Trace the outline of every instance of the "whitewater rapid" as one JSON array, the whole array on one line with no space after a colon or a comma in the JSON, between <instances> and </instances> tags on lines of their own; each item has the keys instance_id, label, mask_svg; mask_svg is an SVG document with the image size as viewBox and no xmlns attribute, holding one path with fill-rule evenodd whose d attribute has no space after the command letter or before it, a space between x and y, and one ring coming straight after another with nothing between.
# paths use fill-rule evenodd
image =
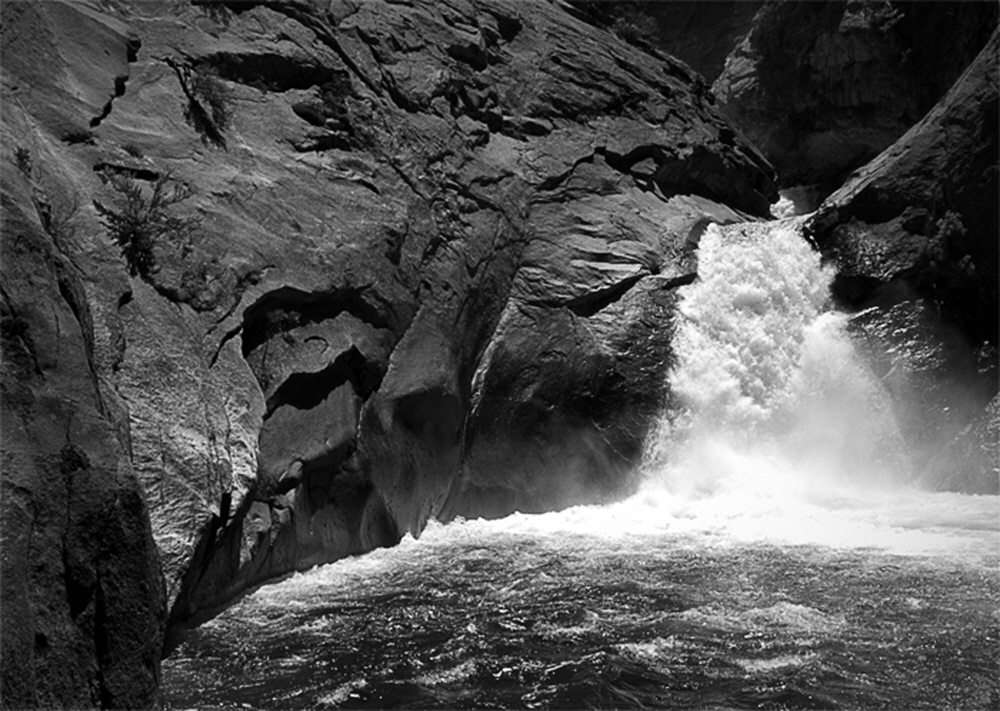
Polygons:
<instances>
[{"instance_id":1,"label":"whitewater rapid","mask_svg":"<svg viewBox=\"0 0 1000 711\"><path fill-rule=\"evenodd\" d=\"M848 317L830 309L830 273L800 234L797 219L765 224L708 227L699 246L699 280L683 289L669 379L675 402L649 439L638 492L618 503L491 520L431 521L418 539L407 534L399 545L330 563L262 588L194 633L163 666L168 707L208 709L482 707L515 708L654 707L715 708L983 708L1000 704L995 662L1000 636L1000 497L924 491L917 487L890 401L851 343Z\"/></svg>"},{"instance_id":2,"label":"whitewater rapid","mask_svg":"<svg viewBox=\"0 0 1000 711\"><path fill-rule=\"evenodd\" d=\"M848 333L849 316L833 309L829 286L835 274L801 234L802 218L792 217L772 222L708 226L699 243L699 279L683 289L669 384L679 406L666 414L648 442L639 491L624 501L601 506L581 506L544 514L514 514L498 521L431 522L418 541L408 535L397 548L339 562L314 575L337 575L389 560L401 560L434 546L523 535L571 538L568 545L626 545L640 549L654 539L671 538L675 545L718 547L749 544L814 545L909 555L941 555L991 561L1000 550L1000 501L998 497L920 490L912 480L912 469L887 392L861 359Z\"/></svg>"}]
</instances>

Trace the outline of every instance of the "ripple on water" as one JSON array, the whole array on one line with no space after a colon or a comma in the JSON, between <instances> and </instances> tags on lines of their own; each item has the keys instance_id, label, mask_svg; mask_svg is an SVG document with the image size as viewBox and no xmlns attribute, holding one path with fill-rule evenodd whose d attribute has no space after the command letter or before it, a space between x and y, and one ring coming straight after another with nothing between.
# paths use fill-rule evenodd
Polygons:
<instances>
[{"instance_id":1,"label":"ripple on water","mask_svg":"<svg viewBox=\"0 0 1000 711\"><path fill-rule=\"evenodd\" d=\"M453 667L418 675L415 679L416 683L431 687L446 684L454 684L465 680L474 675L477 671L477 663L473 660L467 660Z\"/></svg>"},{"instance_id":2,"label":"ripple on water","mask_svg":"<svg viewBox=\"0 0 1000 711\"><path fill-rule=\"evenodd\" d=\"M960 546L919 554L909 548L866 546L778 545L766 538L748 544L733 536L705 535L639 526L640 534L606 530L607 516L623 517L623 509L598 508L586 535L583 510L503 521L432 525L424 538L310 571L259 591L194 634L164 666L165 690L174 708L457 707L752 707L941 708L989 707L996 690L996 651L1000 642L1000 576L996 567L997 531L966 527L946 532L966 541ZM913 508L959 512L960 501L936 497ZM979 522L989 503L968 498L970 516ZM932 517L937 522L964 519L950 515ZM872 527L888 525L872 515Z\"/></svg>"},{"instance_id":3,"label":"ripple on water","mask_svg":"<svg viewBox=\"0 0 1000 711\"><path fill-rule=\"evenodd\" d=\"M737 658L732 661L741 667L747 672L753 674L780 671L803 667L819 659L819 654L810 652L805 654L793 654L779 655L775 657L759 659L751 659Z\"/></svg>"},{"instance_id":4,"label":"ripple on water","mask_svg":"<svg viewBox=\"0 0 1000 711\"><path fill-rule=\"evenodd\" d=\"M359 678L340 685L330 693L318 696L316 700L317 706L331 708L343 706L353 699L361 698L359 692L368 686L368 682L363 678Z\"/></svg>"}]
</instances>

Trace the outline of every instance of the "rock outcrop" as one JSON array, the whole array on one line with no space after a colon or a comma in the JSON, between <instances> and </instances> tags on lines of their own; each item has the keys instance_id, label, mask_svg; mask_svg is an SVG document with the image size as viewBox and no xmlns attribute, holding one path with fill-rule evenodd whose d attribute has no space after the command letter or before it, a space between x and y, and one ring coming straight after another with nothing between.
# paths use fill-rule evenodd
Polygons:
<instances>
[{"instance_id":1,"label":"rock outcrop","mask_svg":"<svg viewBox=\"0 0 1000 711\"><path fill-rule=\"evenodd\" d=\"M849 2L839 0L827 2L768 2L759 10L748 33L726 60L725 69L712 86L723 110L776 166L781 187L818 184L821 198L837 187L849 172L866 163L891 144L933 107L981 50L997 23L997 4L974 2Z\"/></svg>"},{"instance_id":2,"label":"rock outcrop","mask_svg":"<svg viewBox=\"0 0 1000 711\"><path fill-rule=\"evenodd\" d=\"M166 615L163 578L152 536L146 502L130 462L127 414L114 391L94 366L100 346L94 342L94 322L102 317L89 300L80 262L71 262L64 253L68 227L45 200L35 179L12 179L13 166L4 165L0 196L3 211L0 319L2 338L0 421L2 428L2 604L0 610L2 657L2 700L5 708L147 707L158 699L159 663Z\"/></svg>"},{"instance_id":3,"label":"rock outcrop","mask_svg":"<svg viewBox=\"0 0 1000 711\"><path fill-rule=\"evenodd\" d=\"M642 48L671 55L685 62L711 84L723 73L728 56L753 31L756 14L764 4L764 0L713 0L709 2L698 2L687 0L621 0L614 2L599 0L568 0L580 17Z\"/></svg>"},{"instance_id":4,"label":"rock outcrop","mask_svg":"<svg viewBox=\"0 0 1000 711\"><path fill-rule=\"evenodd\" d=\"M870 310L857 320L856 329L870 341L873 362L897 397L915 449L928 452L924 459L925 478L950 487L994 491L998 488L996 448L970 444L966 439L988 439L982 433L997 426L983 410L997 392L998 299L998 237L1000 233L998 167L998 61L1000 41L996 30L987 45L942 101L921 121L832 195L807 224L807 231L826 256L836 264L838 272L832 287L835 297L849 309ZM968 455L952 456L957 447Z\"/></svg>"},{"instance_id":5,"label":"rock outcrop","mask_svg":"<svg viewBox=\"0 0 1000 711\"><path fill-rule=\"evenodd\" d=\"M0 644L2 651L0 697L5 708L147 707L157 703L160 659L166 617L164 581L150 526L146 495L136 478L131 458L128 413L111 377L122 343L122 330L108 327L107 307L128 284L112 249L81 249L71 189L78 166L69 164L67 147L85 139L91 124L98 124L127 73L128 36L124 24L83 6L7 3L2 7L3 77L3 160L0 169L0 206L3 220L0 232L0 324L2 331L0 410L2 485ZM51 52L37 70L48 73L47 85L63 87L65 100L51 105L19 80L31 60L29 48L36 43ZM121 53L89 52L95 46L121 42Z\"/></svg>"},{"instance_id":6,"label":"rock outcrop","mask_svg":"<svg viewBox=\"0 0 1000 711\"><path fill-rule=\"evenodd\" d=\"M124 608L137 612L113 640L95 641L100 675L92 703L145 706L154 692L138 680L166 606L168 649L184 627L208 618L249 588L290 572L397 541L406 532L418 534L429 518L550 508L627 493L645 432L664 403L675 287L695 278L694 248L707 221L730 222L765 215L776 196L769 164L718 114L704 84L679 61L648 56L547 2L296 2L137 4L125 11L81 2L3 5L4 220L31 222L31 239L46 245L45 280L34 248L4 249L5 349L5 369L20 368L4 385L4 533L44 541L92 541L67 558L52 547L52 575L17 603L25 623L4 640L4 682L34 689L45 703L87 705L86 683L73 677L60 686L47 675L8 677L7 654L31 661L31 612L83 584L107 620ZM94 485L91 507L117 507L97 523L67 490ZM29 404L33 378L62 415L43 418ZM5 586L29 574L28 556L5 558ZM75 640L48 638L62 656L80 654ZM126 648L134 685L119 681ZM27 510L66 511L31 523ZM128 560L134 569L126 581L111 572ZM124 530L139 544L118 546ZM145 647L129 647L141 627Z\"/></svg>"}]
</instances>

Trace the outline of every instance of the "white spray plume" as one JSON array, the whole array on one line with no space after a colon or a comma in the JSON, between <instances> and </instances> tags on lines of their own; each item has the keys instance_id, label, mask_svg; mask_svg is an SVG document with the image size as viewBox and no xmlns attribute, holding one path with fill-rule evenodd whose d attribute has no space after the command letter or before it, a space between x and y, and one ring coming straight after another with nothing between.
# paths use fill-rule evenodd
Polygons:
<instances>
[{"instance_id":1,"label":"white spray plume","mask_svg":"<svg viewBox=\"0 0 1000 711\"><path fill-rule=\"evenodd\" d=\"M846 332L845 316L827 311L831 274L800 234L798 220L771 223L752 223L707 229L699 247L699 280L684 290L670 384L683 409L674 413L651 443L646 463L652 479L676 495L699 496L726 491L769 496L810 495L846 485L888 485L905 481L909 475L891 406L881 387L860 360Z\"/></svg>"}]
</instances>

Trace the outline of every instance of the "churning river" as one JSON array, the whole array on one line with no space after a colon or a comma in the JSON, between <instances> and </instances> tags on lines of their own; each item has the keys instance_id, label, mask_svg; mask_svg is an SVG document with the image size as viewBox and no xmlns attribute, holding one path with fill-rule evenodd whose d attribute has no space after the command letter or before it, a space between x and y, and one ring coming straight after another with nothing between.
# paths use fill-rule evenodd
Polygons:
<instances>
[{"instance_id":1,"label":"churning river","mask_svg":"<svg viewBox=\"0 0 1000 711\"><path fill-rule=\"evenodd\" d=\"M684 289L671 388L682 404L649 440L642 488L627 501L544 514L430 525L419 539L314 569L256 592L195 631L163 666L167 706L177 709L382 708L584 708L588 707L982 709L1000 708L1000 504L997 497L935 492L917 486L910 472L914 453L902 446L892 404L853 350L846 316L827 311L829 277L792 221L708 229L702 239L698 282Z\"/></svg>"}]
</instances>

